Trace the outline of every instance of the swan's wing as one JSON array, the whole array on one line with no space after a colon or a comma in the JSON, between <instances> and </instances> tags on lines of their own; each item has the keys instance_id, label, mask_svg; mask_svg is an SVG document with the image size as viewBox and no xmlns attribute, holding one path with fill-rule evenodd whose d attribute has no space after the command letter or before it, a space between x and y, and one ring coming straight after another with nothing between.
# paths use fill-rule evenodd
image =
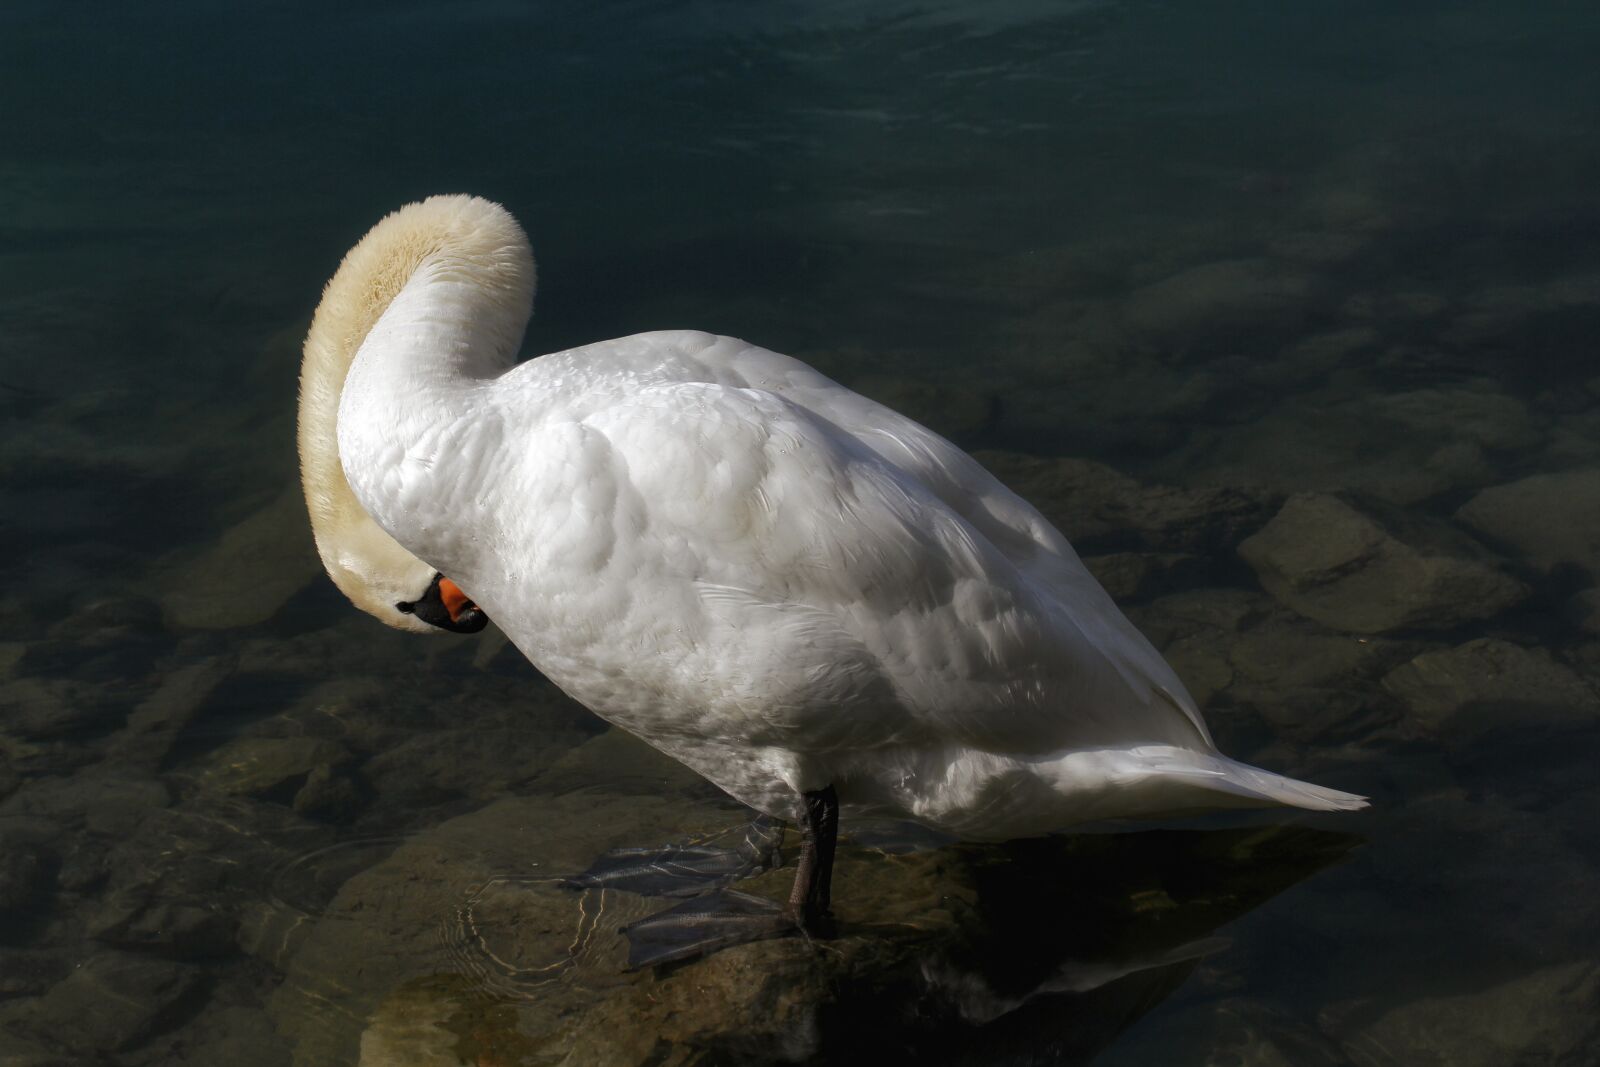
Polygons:
<instances>
[{"instance_id":1,"label":"swan's wing","mask_svg":"<svg viewBox=\"0 0 1600 1067\"><path fill-rule=\"evenodd\" d=\"M1092 631L1084 637L1100 643L1103 653L1127 672L1148 677L1167 709L1181 716L1208 746L1211 738L1198 707L1182 682L1115 605L1084 565L1064 535L1029 503L1008 488L961 448L901 413L842 386L800 360L734 338L691 331L674 331L637 335L649 351L673 353L658 363L666 374L684 375L683 380L714 381L775 393L840 430L933 495L1004 556L1041 596L1052 597L1067 616L1092 620Z\"/></svg>"},{"instance_id":2,"label":"swan's wing","mask_svg":"<svg viewBox=\"0 0 1600 1067\"><path fill-rule=\"evenodd\" d=\"M841 430L892 465L904 471L986 537L1018 567L1052 583L1064 582L1075 589L1087 576L1066 538L1031 505L1011 491L963 450L917 422L830 379L802 361L733 338L686 331L638 335L664 349L682 351L685 362L663 362L664 372L686 374L681 380L710 381L756 389L781 396Z\"/></svg>"},{"instance_id":3,"label":"swan's wing","mask_svg":"<svg viewBox=\"0 0 1600 1067\"><path fill-rule=\"evenodd\" d=\"M916 476L837 423L774 391L678 381L634 389L584 414L582 427L606 440L625 495L642 511L637 520L670 573L657 578L692 583L722 607L702 617L699 641L752 650L749 670L781 661L788 677L814 675L826 694L833 665L813 649L823 615L860 651L851 668L873 670L901 708L948 740L994 751L1041 755L1066 748L1137 742L1206 743L1203 730L1173 695L1183 690L1164 662L1085 573L1079 589L1043 589L987 533ZM972 462L946 443L949 454L934 459L961 472ZM932 434L897 416L891 431L901 440L910 428L938 443ZM1082 569L1068 547L1062 567ZM1024 536L1005 524L1001 538ZM803 694L790 692L783 699L805 703Z\"/></svg>"}]
</instances>

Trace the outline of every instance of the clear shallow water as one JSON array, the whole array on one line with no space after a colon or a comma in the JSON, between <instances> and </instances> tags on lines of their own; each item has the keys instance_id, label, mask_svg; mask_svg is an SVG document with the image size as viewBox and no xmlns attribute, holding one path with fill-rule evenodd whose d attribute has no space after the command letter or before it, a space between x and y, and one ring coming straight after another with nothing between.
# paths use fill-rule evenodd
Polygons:
<instances>
[{"instance_id":1,"label":"clear shallow water","mask_svg":"<svg viewBox=\"0 0 1600 1067\"><path fill-rule=\"evenodd\" d=\"M529 353L647 328L695 325L795 353L960 441L1047 509L1185 676L1229 754L1374 796L1371 815L1314 823L1341 839L1265 863L1230 837L1136 838L1006 864L1070 887L1030 953L997 916L1051 908L1018 885L984 882L982 859L892 868L861 847L858 931L819 980L804 956L761 958L803 1005L877 967L892 970L870 1055L1037 1062L1274 1064L1581 1063L1595 1056L1600 642L1593 608L1600 459L1600 218L1594 205L1597 17L1579 5L875 5L837 3L777 14L720 4L609 4L562 12L484 5L164 5L157 11L24 3L0 13L0 343L6 628L0 671L0 1051L23 1062L151 1063L550 1062L568 1047L621 1063L634 1045L588 1046L560 1026L694 1043L644 1009L640 982L622 980L573 898L483 894L615 845L676 839L740 819L711 792L617 743L494 641L413 641L358 618L318 576L293 496L292 407L299 335L337 258L382 213L428 192L470 190L506 202L530 230L543 277ZM728 971L719 1055L847 1055L826 1025L812 1046L765 1022ZM895 912L955 887L977 902L925 942L884 932ZM559 997L505 976L577 958ZM1345 493L1291 510L1290 493Z\"/></svg>"}]
</instances>

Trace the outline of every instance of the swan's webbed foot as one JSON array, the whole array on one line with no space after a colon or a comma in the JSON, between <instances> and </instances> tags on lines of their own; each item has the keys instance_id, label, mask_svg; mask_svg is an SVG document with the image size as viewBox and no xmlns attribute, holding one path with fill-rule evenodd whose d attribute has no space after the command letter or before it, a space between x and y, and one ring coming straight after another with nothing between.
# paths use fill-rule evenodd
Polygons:
<instances>
[{"instance_id":1,"label":"swan's webbed foot","mask_svg":"<svg viewBox=\"0 0 1600 1067\"><path fill-rule=\"evenodd\" d=\"M801 827L802 844L794 883L788 903L782 904L723 887L620 928L629 943L628 968L635 969L700 957L737 944L794 935L828 937L834 932L830 913L831 877L838 823L838 803L833 787L804 794Z\"/></svg>"},{"instance_id":2,"label":"swan's webbed foot","mask_svg":"<svg viewBox=\"0 0 1600 1067\"><path fill-rule=\"evenodd\" d=\"M576 889L602 888L620 890L646 896L689 897L716 890L781 864L782 822L763 815L750 822L739 841L723 846L704 841L654 848L616 848L603 854L584 872L562 879L563 886Z\"/></svg>"},{"instance_id":3,"label":"swan's webbed foot","mask_svg":"<svg viewBox=\"0 0 1600 1067\"><path fill-rule=\"evenodd\" d=\"M693 898L664 911L623 926L619 931L629 942L628 965L630 970L702 957L734 945L788 936L802 932L787 908L767 899L726 888Z\"/></svg>"}]
</instances>

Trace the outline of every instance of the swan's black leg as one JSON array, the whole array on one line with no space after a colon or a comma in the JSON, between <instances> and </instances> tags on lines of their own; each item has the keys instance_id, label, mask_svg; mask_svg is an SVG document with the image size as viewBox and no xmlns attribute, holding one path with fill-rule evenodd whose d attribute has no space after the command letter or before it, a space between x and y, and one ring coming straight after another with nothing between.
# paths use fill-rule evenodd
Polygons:
<instances>
[{"instance_id":1,"label":"swan's black leg","mask_svg":"<svg viewBox=\"0 0 1600 1067\"><path fill-rule=\"evenodd\" d=\"M837 839L838 823L838 803L835 788L831 786L804 794L800 829L802 840L796 875L786 913L804 929L809 931L828 915L831 902L831 878Z\"/></svg>"}]
</instances>

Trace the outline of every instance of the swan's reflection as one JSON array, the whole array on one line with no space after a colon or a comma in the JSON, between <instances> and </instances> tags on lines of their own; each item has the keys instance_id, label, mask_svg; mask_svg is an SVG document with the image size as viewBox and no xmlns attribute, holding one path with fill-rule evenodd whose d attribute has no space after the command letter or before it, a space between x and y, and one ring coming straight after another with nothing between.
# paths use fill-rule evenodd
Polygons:
<instances>
[{"instance_id":1,"label":"swan's reflection","mask_svg":"<svg viewBox=\"0 0 1600 1067\"><path fill-rule=\"evenodd\" d=\"M955 952L936 952L922 963L923 999L916 1026L885 1047L913 1048L936 1063L1084 1064L1183 983L1199 959L1228 945L1213 932L1345 855L1361 838L1299 826L1203 831L1153 831L1029 840L992 848L955 847L972 854L980 922L979 934Z\"/></svg>"}]
</instances>

